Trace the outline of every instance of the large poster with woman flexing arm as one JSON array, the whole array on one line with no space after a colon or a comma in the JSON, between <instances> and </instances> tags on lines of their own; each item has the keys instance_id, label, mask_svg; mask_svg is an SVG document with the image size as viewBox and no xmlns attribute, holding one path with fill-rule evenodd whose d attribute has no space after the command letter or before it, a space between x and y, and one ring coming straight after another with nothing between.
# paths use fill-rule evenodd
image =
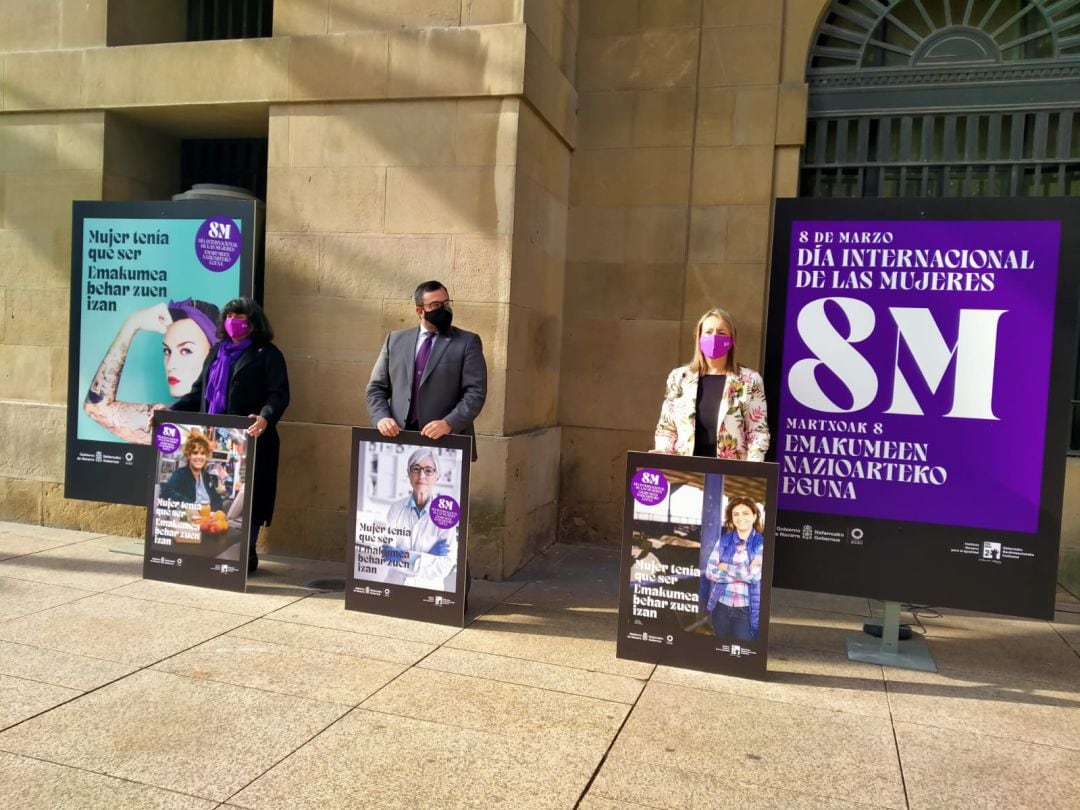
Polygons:
<instances>
[{"instance_id":1,"label":"large poster with woman flexing arm","mask_svg":"<svg viewBox=\"0 0 1080 810\"><path fill-rule=\"evenodd\" d=\"M1080 273L1080 201L1064 199L957 200L779 200L770 289L766 379L775 458L779 464L777 584L786 587L1042 618L1052 618L1072 388L1077 348L1077 284Z\"/></svg>"},{"instance_id":2,"label":"large poster with woman flexing arm","mask_svg":"<svg viewBox=\"0 0 1080 810\"><path fill-rule=\"evenodd\" d=\"M155 406L170 405L190 390L216 340L220 306L233 297L251 294L255 279L255 201L214 201L182 200L163 202L74 202L65 497L129 504L142 504L151 457L149 418Z\"/></svg>"},{"instance_id":3,"label":"large poster with woman flexing arm","mask_svg":"<svg viewBox=\"0 0 1080 810\"><path fill-rule=\"evenodd\" d=\"M773 528L775 517L776 467L772 464L704 457L632 452L627 457L623 548L621 556L618 657L724 674L763 678L767 668L768 631L773 561Z\"/></svg>"}]
</instances>

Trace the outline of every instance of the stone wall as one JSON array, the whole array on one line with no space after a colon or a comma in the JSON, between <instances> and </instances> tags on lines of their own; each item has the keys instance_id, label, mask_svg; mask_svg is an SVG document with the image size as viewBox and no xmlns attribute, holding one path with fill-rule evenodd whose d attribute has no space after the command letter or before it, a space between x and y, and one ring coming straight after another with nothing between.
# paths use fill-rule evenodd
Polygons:
<instances>
[{"instance_id":1,"label":"stone wall","mask_svg":"<svg viewBox=\"0 0 1080 810\"><path fill-rule=\"evenodd\" d=\"M340 558L347 534L349 427L368 422L362 391L386 331L415 322L410 294L418 281L443 279L457 301L456 322L482 335L491 372L489 401L478 424L480 461L473 473L472 563L476 574L505 577L556 536L560 434L557 422L570 150L575 136L576 3L566 0L276 0L272 39L177 43L182 3L171 3L152 21L129 0L32 0L0 7L0 307L0 438L8 449L0 463L0 518L139 535L143 510L62 499L72 199L166 199L179 184L179 143L183 137L268 137L266 303L290 367L295 399L284 424L279 511L265 541L273 552Z\"/></svg>"},{"instance_id":2,"label":"stone wall","mask_svg":"<svg viewBox=\"0 0 1080 810\"><path fill-rule=\"evenodd\" d=\"M366 102L325 105L277 105L271 110L269 174L267 196L266 304L288 362L294 397L283 428L282 482L271 544L308 556L337 557L347 532L349 426L368 424L363 390L387 332L416 323L411 295L417 284L432 277L444 280L456 301L455 323L481 333L492 374L492 396L477 428L484 434L502 433L507 350L508 307L518 102L480 99Z\"/></svg>"},{"instance_id":3,"label":"stone wall","mask_svg":"<svg viewBox=\"0 0 1080 810\"><path fill-rule=\"evenodd\" d=\"M563 538L615 543L622 520L623 453L631 449L649 449L667 372L691 358L694 326L701 313L714 305L730 310L739 322L739 360L760 369L773 198L796 194L799 148L804 139L806 108L805 62L808 45L825 1L733 3L722 0L644 0L620 3L581 0L578 61L580 139L572 161L567 268L563 376L559 419L564 428L560 520Z\"/></svg>"}]
</instances>

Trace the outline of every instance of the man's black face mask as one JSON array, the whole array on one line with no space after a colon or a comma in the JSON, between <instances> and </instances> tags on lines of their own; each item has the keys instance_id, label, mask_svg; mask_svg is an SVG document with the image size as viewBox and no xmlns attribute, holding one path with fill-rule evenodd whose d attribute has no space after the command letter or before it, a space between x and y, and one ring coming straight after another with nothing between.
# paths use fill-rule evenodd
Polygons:
<instances>
[{"instance_id":1,"label":"man's black face mask","mask_svg":"<svg viewBox=\"0 0 1080 810\"><path fill-rule=\"evenodd\" d=\"M445 333L450 327L452 322L453 314L449 308L444 306L431 311L425 311L424 315L424 319L441 333Z\"/></svg>"}]
</instances>

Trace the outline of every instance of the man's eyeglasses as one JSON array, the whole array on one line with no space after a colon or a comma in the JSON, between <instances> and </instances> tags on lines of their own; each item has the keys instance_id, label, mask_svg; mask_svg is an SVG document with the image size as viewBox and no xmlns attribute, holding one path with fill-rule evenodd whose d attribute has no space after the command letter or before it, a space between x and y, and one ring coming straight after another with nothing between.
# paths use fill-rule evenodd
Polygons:
<instances>
[{"instance_id":1,"label":"man's eyeglasses","mask_svg":"<svg viewBox=\"0 0 1080 810\"><path fill-rule=\"evenodd\" d=\"M452 308L454 302L451 298L444 301L436 301L423 305L423 309L429 312L438 310L444 308Z\"/></svg>"},{"instance_id":2,"label":"man's eyeglasses","mask_svg":"<svg viewBox=\"0 0 1080 810\"><path fill-rule=\"evenodd\" d=\"M418 477L422 475L429 478L437 474L438 470L435 467L414 465L409 468L409 475Z\"/></svg>"}]
</instances>

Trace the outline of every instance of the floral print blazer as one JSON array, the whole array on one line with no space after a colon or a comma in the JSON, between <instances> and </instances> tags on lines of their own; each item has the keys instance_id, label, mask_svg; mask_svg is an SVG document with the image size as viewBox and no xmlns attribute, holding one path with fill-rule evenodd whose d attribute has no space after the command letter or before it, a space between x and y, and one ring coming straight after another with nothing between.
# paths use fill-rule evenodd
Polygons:
<instances>
[{"instance_id":1,"label":"floral print blazer","mask_svg":"<svg viewBox=\"0 0 1080 810\"><path fill-rule=\"evenodd\" d=\"M718 423L717 454L718 458L755 461L763 461L770 441L767 419L767 411L762 377L755 371L743 366L739 372L727 375ZM694 454L697 400L699 375L691 371L688 365L672 370L667 380L666 391L655 435L655 451L687 456Z\"/></svg>"}]
</instances>

